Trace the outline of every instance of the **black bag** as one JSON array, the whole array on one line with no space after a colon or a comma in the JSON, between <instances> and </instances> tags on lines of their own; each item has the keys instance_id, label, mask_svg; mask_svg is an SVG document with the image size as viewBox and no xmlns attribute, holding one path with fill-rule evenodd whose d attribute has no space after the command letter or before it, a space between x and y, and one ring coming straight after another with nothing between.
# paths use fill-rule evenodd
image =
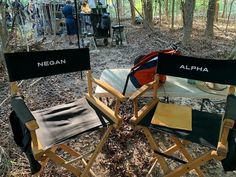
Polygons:
<instances>
[{"instance_id":1,"label":"black bag","mask_svg":"<svg viewBox=\"0 0 236 177\"><path fill-rule=\"evenodd\" d=\"M226 158L221 161L222 165L224 169L224 171L232 171L236 170L236 129L234 128L233 128L229 131L228 140L228 152Z\"/></svg>"},{"instance_id":2,"label":"black bag","mask_svg":"<svg viewBox=\"0 0 236 177\"><path fill-rule=\"evenodd\" d=\"M221 163L224 169L224 171L232 171L236 170L236 129L234 128L233 128L229 131L228 142L228 152L226 158L221 161Z\"/></svg>"},{"instance_id":3,"label":"black bag","mask_svg":"<svg viewBox=\"0 0 236 177\"><path fill-rule=\"evenodd\" d=\"M108 13L104 13L101 18L101 29L106 30L104 29L109 29L110 27L110 22L111 24L110 19L110 18Z\"/></svg>"},{"instance_id":4,"label":"black bag","mask_svg":"<svg viewBox=\"0 0 236 177\"><path fill-rule=\"evenodd\" d=\"M222 163L222 165L225 171L232 171L236 170L236 125L233 125L235 126L231 129L230 129L228 137L228 152L226 158L221 161ZM234 95L228 95L227 98L227 102L225 112L225 116L226 118L230 118L236 121L236 114L235 110L236 102L236 96Z\"/></svg>"},{"instance_id":5,"label":"black bag","mask_svg":"<svg viewBox=\"0 0 236 177\"><path fill-rule=\"evenodd\" d=\"M35 159L32 152L31 143L31 138L29 130L25 127L25 126L19 119L14 111L12 111L9 117L12 130L15 142L21 149L26 155L27 158L30 164L31 173L32 175L40 171L41 167L40 163L37 161Z\"/></svg>"}]
</instances>

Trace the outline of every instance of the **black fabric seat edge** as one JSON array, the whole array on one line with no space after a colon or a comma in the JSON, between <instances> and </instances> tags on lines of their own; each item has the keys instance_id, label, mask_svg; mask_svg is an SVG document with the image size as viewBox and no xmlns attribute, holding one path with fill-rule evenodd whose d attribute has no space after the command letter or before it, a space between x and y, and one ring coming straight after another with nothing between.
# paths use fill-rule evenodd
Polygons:
<instances>
[{"instance_id":1,"label":"black fabric seat edge","mask_svg":"<svg viewBox=\"0 0 236 177\"><path fill-rule=\"evenodd\" d=\"M171 134L175 135L180 138L194 142L208 147L215 148L216 148L218 143L221 127L222 119L223 121L222 115L213 113L203 112L196 110L192 110L192 131L188 131L169 128L161 126L151 124L151 121L156 108L156 106L154 106L149 112L142 120L139 124L139 125L146 126L150 127L152 129Z\"/></svg>"}]
</instances>

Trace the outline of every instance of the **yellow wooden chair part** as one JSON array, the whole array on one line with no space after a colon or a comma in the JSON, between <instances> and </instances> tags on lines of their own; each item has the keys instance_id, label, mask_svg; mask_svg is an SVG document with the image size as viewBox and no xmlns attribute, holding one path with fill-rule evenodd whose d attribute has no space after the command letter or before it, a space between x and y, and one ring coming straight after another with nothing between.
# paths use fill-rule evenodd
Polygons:
<instances>
[{"instance_id":1,"label":"yellow wooden chair part","mask_svg":"<svg viewBox=\"0 0 236 177\"><path fill-rule=\"evenodd\" d=\"M125 100L124 96L109 85L103 81L98 80L92 77L90 63L89 49L71 49L69 50L45 51L35 52L5 53L6 65L8 70L12 96L11 103L13 111L10 116L11 125L15 141L26 155L30 164L32 174L38 174L47 161L51 160L58 165L63 167L77 176L96 176L91 168L102 148L106 142L112 130L120 125L122 120L119 114L119 107L121 102ZM20 92L16 82L21 80L39 77L52 76L57 74L66 73L87 70L87 75L88 93L86 93L84 98L81 98L70 103L34 111L31 111ZM80 134L98 129L104 127L106 131L93 151L84 154L77 152L67 145L70 140ZM93 84L98 85L113 95L116 99L116 104L114 109L110 108L94 96L93 89ZM57 153L58 147L73 157L68 160L64 158ZM82 162L84 168L79 168L75 165L78 161Z\"/></svg>"},{"instance_id":2,"label":"yellow wooden chair part","mask_svg":"<svg viewBox=\"0 0 236 177\"><path fill-rule=\"evenodd\" d=\"M236 61L230 60L213 60L190 57L160 54L158 61L158 68L157 73L172 76L191 79L224 84L228 85L228 94L226 104L226 110L225 114L210 113L192 109L191 107L185 106L181 106L174 104L160 102L158 98L158 92L157 87L158 79L158 75L156 76L156 80L143 86L133 94L130 98L133 102L134 108L134 115L131 119L131 122L134 127L141 129L146 136L149 143L154 152L154 161L147 175L151 175L155 166L159 163L163 173L163 176L172 176L174 177L183 175L194 169L198 176L204 176L203 172L200 168L201 165L212 159L221 160L228 160L229 156L229 151L233 150L228 148L228 136L230 131L233 127L236 119L236 112L234 109L236 106L236 98L234 94L236 82L236 79L233 73L236 66ZM152 133L152 129L168 135L173 143L172 147L168 147L164 150L158 146L158 136L156 142ZM210 147L208 151L198 157L194 157L188 152L187 147L191 143L196 143L202 146ZM142 108L138 107L138 101L145 92L153 88L153 98L146 104ZM171 169L170 164L166 162L168 158L181 164L181 165L174 169ZM184 157L183 159L177 158L173 153L180 152ZM229 167L223 165L225 170Z\"/></svg>"}]
</instances>

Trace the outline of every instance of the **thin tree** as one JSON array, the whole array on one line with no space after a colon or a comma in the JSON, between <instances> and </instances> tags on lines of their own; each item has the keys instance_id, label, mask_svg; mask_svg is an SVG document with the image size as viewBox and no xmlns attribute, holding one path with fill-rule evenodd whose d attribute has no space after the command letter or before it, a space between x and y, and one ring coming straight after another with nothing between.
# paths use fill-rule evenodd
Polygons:
<instances>
[{"instance_id":1,"label":"thin tree","mask_svg":"<svg viewBox=\"0 0 236 177\"><path fill-rule=\"evenodd\" d=\"M152 0L142 0L143 2L144 13L144 17L146 21L148 24L149 25L144 24L145 28L148 28L150 25L152 28L153 24L153 11L152 4Z\"/></svg>"},{"instance_id":2,"label":"thin tree","mask_svg":"<svg viewBox=\"0 0 236 177\"><path fill-rule=\"evenodd\" d=\"M158 1L159 5L159 24L161 27L162 17L162 7L161 0Z\"/></svg>"},{"instance_id":3,"label":"thin tree","mask_svg":"<svg viewBox=\"0 0 236 177\"><path fill-rule=\"evenodd\" d=\"M135 7L134 3L135 5L135 0L129 0L131 12L131 22L134 26L135 22L135 8L133 7Z\"/></svg>"},{"instance_id":4,"label":"thin tree","mask_svg":"<svg viewBox=\"0 0 236 177\"><path fill-rule=\"evenodd\" d=\"M219 0L216 0L215 14L215 20L214 18L215 22L218 22L219 12Z\"/></svg>"},{"instance_id":5,"label":"thin tree","mask_svg":"<svg viewBox=\"0 0 236 177\"><path fill-rule=\"evenodd\" d=\"M154 15L158 14L157 13L157 8L158 0L154 0Z\"/></svg>"},{"instance_id":6,"label":"thin tree","mask_svg":"<svg viewBox=\"0 0 236 177\"><path fill-rule=\"evenodd\" d=\"M173 31L174 27L174 23L175 13L174 15L175 9L175 0L172 0L172 10L171 23L171 28Z\"/></svg>"},{"instance_id":7,"label":"thin tree","mask_svg":"<svg viewBox=\"0 0 236 177\"><path fill-rule=\"evenodd\" d=\"M168 22L169 20L169 11L168 13L169 9L168 7L169 1L167 0L165 0L165 15Z\"/></svg>"},{"instance_id":8,"label":"thin tree","mask_svg":"<svg viewBox=\"0 0 236 177\"><path fill-rule=\"evenodd\" d=\"M230 6L229 15L228 16L226 28L226 32L227 32L229 23L230 15L231 17L232 7L235 0L232 0Z\"/></svg>"},{"instance_id":9,"label":"thin tree","mask_svg":"<svg viewBox=\"0 0 236 177\"><path fill-rule=\"evenodd\" d=\"M193 23L193 18L195 6L195 0L186 0L184 4L182 5L184 5L183 10L183 23L184 21L183 30L183 44L188 44L191 40L192 27Z\"/></svg>"},{"instance_id":10,"label":"thin tree","mask_svg":"<svg viewBox=\"0 0 236 177\"><path fill-rule=\"evenodd\" d=\"M120 16L123 16L123 6L122 8L123 4L122 6L122 1L119 0L118 5L117 3L118 9Z\"/></svg>"},{"instance_id":11,"label":"thin tree","mask_svg":"<svg viewBox=\"0 0 236 177\"><path fill-rule=\"evenodd\" d=\"M211 42L212 39L214 35L213 27L214 23L215 10L216 4L216 0L209 0L207 14L207 20L205 32L205 36L207 40L207 41Z\"/></svg>"},{"instance_id":12,"label":"thin tree","mask_svg":"<svg viewBox=\"0 0 236 177\"><path fill-rule=\"evenodd\" d=\"M227 0L224 0L223 5L223 9L222 16L220 17L224 18L225 16L226 10Z\"/></svg>"},{"instance_id":13,"label":"thin tree","mask_svg":"<svg viewBox=\"0 0 236 177\"><path fill-rule=\"evenodd\" d=\"M2 2L0 9L1 17L2 15L2 20L0 20L0 65L3 64L4 60L3 53L5 49L6 43L7 37L8 39L8 34L6 20L6 9L7 11L6 1Z\"/></svg>"}]
</instances>

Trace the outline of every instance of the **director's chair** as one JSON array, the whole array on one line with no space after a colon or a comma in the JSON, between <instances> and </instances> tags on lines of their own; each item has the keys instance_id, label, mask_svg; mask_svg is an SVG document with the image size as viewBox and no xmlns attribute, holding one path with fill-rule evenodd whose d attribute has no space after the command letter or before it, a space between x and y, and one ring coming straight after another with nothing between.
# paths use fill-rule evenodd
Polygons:
<instances>
[{"instance_id":1,"label":"director's chair","mask_svg":"<svg viewBox=\"0 0 236 177\"><path fill-rule=\"evenodd\" d=\"M12 112L10 116L10 121L13 132L15 142L20 146L23 152L25 152L30 164L32 174L36 174L45 166L48 159L65 168L77 176L86 176L90 175L95 176L95 174L91 169L93 163L107 140L113 128L117 128L121 122L121 118L118 114L120 103L125 100L124 96L113 88L108 84L102 81L93 78L91 73L89 49L75 49L51 51L26 52L16 53L5 53L5 58L9 76L12 97L11 100ZM33 78L49 76L65 73L80 71L87 70L88 93L85 94L85 98L81 98L70 103L60 105L35 111L30 111L16 83L18 81ZM93 131L103 127L107 128L96 148L90 153L81 154L70 148L66 143L76 136L89 131ZM116 100L116 104L114 109L107 106L93 95L93 84L97 84L115 96ZM73 157L68 160L58 154L56 149L61 149ZM75 166L79 159L85 167L81 169ZM91 155L89 160L86 159Z\"/></svg>"},{"instance_id":2,"label":"director's chair","mask_svg":"<svg viewBox=\"0 0 236 177\"><path fill-rule=\"evenodd\" d=\"M147 175L151 175L155 166L159 163L164 176L180 176L194 169L198 176L204 176L204 174L200 168L200 165L212 159L221 160L223 166L226 171L235 167L236 162L235 153L236 149L234 143L228 143L229 137L234 138L232 129L236 120L236 96L234 95L236 82L235 71L236 65L236 61L230 60L213 60L182 56L164 54L160 54L158 60L158 68L157 73L165 75L191 79L224 84L228 85L228 95L226 99L226 108L225 115L201 111L192 109L190 106L165 103L161 102L158 98L157 84L158 82L158 76L156 76L156 80L143 86L135 93L130 97L134 105L134 116L130 119L134 127L142 129L147 138L148 141L155 154L152 166ZM159 136L156 141L151 130L159 131L162 134L168 134L173 144L171 147L161 148L165 142L163 142L161 146L158 146L161 138ZM187 146L189 149L191 143L196 143L210 150L197 157L193 157L188 151ZM138 100L140 96L150 89L153 89L153 97L148 103L143 106L138 106ZM171 169L170 163L174 161L179 164L175 169ZM182 154L183 158L180 158L175 155L176 151Z\"/></svg>"}]
</instances>

